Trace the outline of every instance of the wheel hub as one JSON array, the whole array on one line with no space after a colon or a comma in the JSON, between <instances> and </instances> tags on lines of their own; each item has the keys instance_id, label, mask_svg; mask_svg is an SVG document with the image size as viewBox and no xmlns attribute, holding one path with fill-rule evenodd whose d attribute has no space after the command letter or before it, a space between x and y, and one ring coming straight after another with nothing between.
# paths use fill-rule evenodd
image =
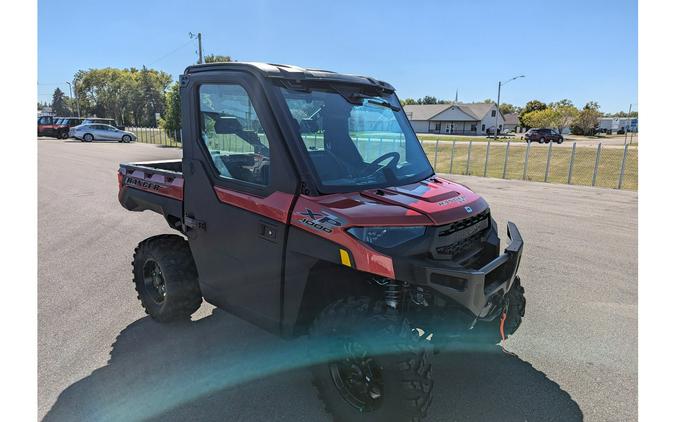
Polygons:
<instances>
[{"instance_id":1,"label":"wheel hub","mask_svg":"<svg viewBox=\"0 0 675 422\"><path fill-rule=\"evenodd\" d=\"M383 391L381 369L373 358L369 357L364 349L358 343L348 342L345 346L345 358L329 365L330 374L334 384L343 399L361 412L369 412L378 408L382 400Z\"/></svg>"},{"instance_id":2,"label":"wheel hub","mask_svg":"<svg viewBox=\"0 0 675 422\"><path fill-rule=\"evenodd\" d=\"M144 283L149 294L155 302L160 303L164 301L166 297L166 285L160 268L156 261L148 260L144 267Z\"/></svg>"}]
</instances>

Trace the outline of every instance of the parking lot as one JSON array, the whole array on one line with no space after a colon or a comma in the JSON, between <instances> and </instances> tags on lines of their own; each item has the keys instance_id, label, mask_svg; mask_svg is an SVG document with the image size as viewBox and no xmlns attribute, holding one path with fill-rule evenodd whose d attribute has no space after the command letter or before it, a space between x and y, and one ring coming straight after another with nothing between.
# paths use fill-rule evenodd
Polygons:
<instances>
[{"instance_id":1,"label":"parking lot","mask_svg":"<svg viewBox=\"0 0 675 422\"><path fill-rule=\"evenodd\" d=\"M119 162L180 157L181 150L140 143L83 143L71 140L39 139L38 389L39 417L48 420L271 420L306 421L329 420L310 383L309 371L302 365L303 340L285 341L205 304L187 324L160 325L144 316L131 283L131 260L135 244L149 236L172 232L157 213L129 213L117 203L117 169ZM520 272L526 291L528 307L522 327L505 345L516 356L503 353L497 348L475 351L459 350L434 356L435 389L428 421L545 421L637 421L637 192L455 175L451 178L467 185L488 199L503 236L507 219L518 224L526 244Z\"/></svg>"}]
</instances>

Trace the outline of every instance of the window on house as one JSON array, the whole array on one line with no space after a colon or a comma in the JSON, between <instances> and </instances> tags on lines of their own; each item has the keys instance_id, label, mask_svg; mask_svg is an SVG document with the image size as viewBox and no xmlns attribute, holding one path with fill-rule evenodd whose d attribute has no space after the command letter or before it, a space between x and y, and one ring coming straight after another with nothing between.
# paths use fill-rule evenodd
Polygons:
<instances>
[{"instance_id":1,"label":"window on house","mask_svg":"<svg viewBox=\"0 0 675 422\"><path fill-rule=\"evenodd\" d=\"M471 131L475 132L476 130L477 132L477 125L475 124L471 124Z\"/></svg>"},{"instance_id":2,"label":"window on house","mask_svg":"<svg viewBox=\"0 0 675 422\"><path fill-rule=\"evenodd\" d=\"M496 116L496 110L492 110L491 112L491 116L494 117Z\"/></svg>"},{"instance_id":3,"label":"window on house","mask_svg":"<svg viewBox=\"0 0 675 422\"><path fill-rule=\"evenodd\" d=\"M485 131L485 124L482 124L481 129L481 131Z\"/></svg>"}]
</instances>

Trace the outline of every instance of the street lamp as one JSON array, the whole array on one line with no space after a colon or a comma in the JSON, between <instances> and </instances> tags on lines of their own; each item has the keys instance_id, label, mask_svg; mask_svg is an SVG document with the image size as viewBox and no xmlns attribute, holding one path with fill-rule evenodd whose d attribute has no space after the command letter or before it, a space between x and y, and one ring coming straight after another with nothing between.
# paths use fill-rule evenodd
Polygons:
<instances>
[{"instance_id":1,"label":"street lamp","mask_svg":"<svg viewBox=\"0 0 675 422\"><path fill-rule=\"evenodd\" d=\"M511 78L504 82L500 81L499 80L498 87L497 108L497 110L495 116L495 140L497 139L498 131L498 119L500 112L499 113L500 98L500 94L502 85L504 85L516 79L525 77L525 75L520 75Z\"/></svg>"},{"instance_id":2,"label":"street lamp","mask_svg":"<svg viewBox=\"0 0 675 422\"><path fill-rule=\"evenodd\" d=\"M78 117L79 118L81 117L80 114L79 100L77 97L77 91L76 93L76 97L75 97L77 109ZM68 85L69 86L70 98L73 98L71 82L66 81L66 82Z\"/></svg>"}]
</instances>

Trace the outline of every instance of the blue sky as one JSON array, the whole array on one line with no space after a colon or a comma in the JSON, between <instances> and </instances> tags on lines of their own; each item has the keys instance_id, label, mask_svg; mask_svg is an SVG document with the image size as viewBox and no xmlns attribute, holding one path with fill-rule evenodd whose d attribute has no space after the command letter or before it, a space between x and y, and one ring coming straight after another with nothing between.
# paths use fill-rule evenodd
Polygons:
<instances>
[{"instance_id":1,"label":"blue sky","mask_svg":"<svg viewBox=\"0 0 675 422\"><path fill-rule=\"evenodd\" d=\"M223 1L120 0L116 1L38 0L38 99L50 101L53 90L59 86L68 94L66 83L77 70L102 67L140 67L144 65L166 71L176 78L187 65L196 62L196 42L189 40L188 32L203 32L204 53L227 54L240 61L260 61L291 64L373 76L394 84L400 98L430 96L453 99L457 88L460 101L470 102L497 97L497 82L523 73L527 76L502 88L502 101L519 105L533 99L549 102L569 97L578 107L591 100L598 101L605 113L624 110L637 101L637 0L564 0L552 1L519 0L505 1L290 1L237 0Z\"/></svg>"}]
</instances>

